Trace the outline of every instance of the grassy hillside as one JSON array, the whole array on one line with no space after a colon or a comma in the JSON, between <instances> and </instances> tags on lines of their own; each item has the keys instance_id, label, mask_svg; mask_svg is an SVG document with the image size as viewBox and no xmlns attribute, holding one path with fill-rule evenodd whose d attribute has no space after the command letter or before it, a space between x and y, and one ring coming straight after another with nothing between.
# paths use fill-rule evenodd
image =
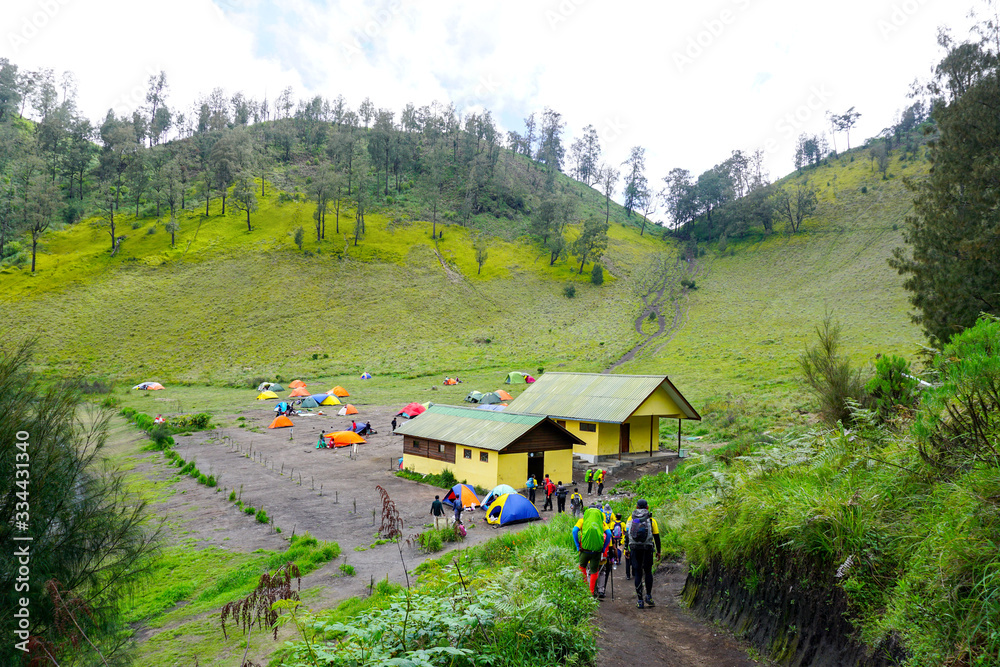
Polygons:
<instances>
[{"instance_id":1,"label":"grassy hillside","mask_svg":"<svg viewBox=\"0 0 1000 667\"><path fill-rule=\"evenodd\" d=\"M863 362L878 352L910 353L922 339L909 319L900 280L884 262L897 244L910 201L899 175L919 175L924 162L894 162L893 178L884 182L867 161L846 156L787 180L805 179L820 189L820 208L797 235L778 233L730 241L724 250L712 245L689 266L679 262L676 244L617 222L611 226L607 283L597 288L575 273L578 264L570 257L548 266L548 254L523 238L491 237L488 259L478 274L470 228L446 224L443 240L430 239L430 224L393 211L367 215L366 234L353 246L353 213L341 213L340 234L330 213L325 241L315 241L311 204L282 197L271 187L248 233L243 215L230 209L223 217L215 201L210 218L187 210L173 249L161 221L120 219L128 237L118 258L108 256L109 237L96 221L85 222L47 236L37 275L9 267L0 273L0 305L10 314L7 335L39 335L40 359L56 372L108 375L129 381L146 379L236 384L257 376L330 376L362 372L410 377L513 367L598 371L607 368L653 331L650 321L637 333L634 322L646 310L642 298L659 285L678 300L676 311L665 306L668 327L617 372L667 372L696 402L731 393L790 396L797 388L797 358L827 308L844 324L847 349ZM582 214L604 203L596 191L562 178L559 187L580 199ZM303 252L293 244L292 233L297 226L306 228ZM696 280L695 290L682 291L677 284L684 276ZM577 288L574 299L563 294L568 282Z\"/></svg>"},{"instance_id":2,"label":"grassy hillside","mask_svg":"<svg viewBox=\"0 0 1000 667\"><path fill-rule=\"evenodd\" d=\"M779 233L729 242L724 252L719 252L717 244L698 260L699 272L682 325L671 340L621 368L622 372L640 373L663 369L676 376L699 397L746 393L801 400L798 357L815 338L815 328L828 309L844 326L844 349L859 363L871 362L877 352L911 355L924 341L919 329L910 322L908 304L901 278L885 263L893 248L902 245L902 225L912 205L900 175L918 178L926 171L926 162L892 162L900 167L889 171L896 176L884 182L867 161L844 156L816 169L786 177L785 183L806 180L819 189L819 206L815 217L807 219L798 235Z\"/></svg>"}]
</instances>

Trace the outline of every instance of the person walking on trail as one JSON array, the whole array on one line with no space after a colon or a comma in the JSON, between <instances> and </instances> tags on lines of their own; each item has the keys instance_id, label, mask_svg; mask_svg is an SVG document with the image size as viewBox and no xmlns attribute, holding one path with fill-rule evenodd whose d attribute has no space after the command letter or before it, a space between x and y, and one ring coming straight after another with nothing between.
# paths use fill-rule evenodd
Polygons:
<instances>
[{"instance_id":1,"label":"person walking on trail","mask_svg":"<svg viewBox=\"0 0 1000 667\"><path fill-rule=\"evenodd\" d=\"M623 558L622 547L624 536L624 525L620 516L612 513L609 520L607 511L603 511L605 526L611 533L611 543L607 549L605 561L600 573L597 586L598 596L603 598L610 578L614 575L614 571ZM605 505L605 510L609 509Z\"/></svg>"},{"instance_id":2,"label":"person walking on trail","mask_svg":"<svg viewBox=\"0 0 1000 667\"><path fill-rule=\"evenodd\" d=\"M568 494L568 490L560 480L557 485L556 493L557 501L558 513L564 513L566 510L566 501Z\"/></svg>"},{"instance_id":3,"label":"person walking on trail","mask_svg":"<svg viewBox=\"0 0 1000 667\"><path fill-rule=\"evenodd\" d=\"M583 500L582 496L579 492L579 488L574 488L574 492L570 497L570 505L574 518L583 516Z\"/></svg>"},{"instance_id":4,"label":"person walking on trail","mask_svg":"<svg viewBox=\"0 0 1000 667\"><path fill-rule=\"evenodd\" d=\"M445 514L444 507L439 495L435 495L435 499L432 503L430 512L434 517L434 526L436 530L440 530L442 528L441 524L443 523L445 528L447 525L447 518Z\"/></svg>"},{"instance_id":5,"label":"person walking on trail","mask_svg":"<svg viewBox=\"0 0 1000 667\"><path fill-rule=\"evenodd\" d=\"M607 550L611 542L611 532L605 526L600 509L592 506L585 511L583 517L576 522L572 532L573 542L579 554L579 569L588 583L591 594L595 597L604 597L597 589L598 576Z\"/></svg>"},{"instance_id":6,"label":"person walking on trail","mask_svg":"<svg viewBox=\"0 0 1000 667\"><path fill-rule=\"evenodd\" d=\"M601 497L604 487L604 483L606 471L600 468L595 474L595 480L597 483L597 495Z\"/></svg>"},{"instance_id":7,"label":"person walking on trail","mask_svg":"<svg viewBox=\"0 0 1000 667\"><path fill-rule=\"evenodd\" d=\"M535 500L536 490L537 484L534 476L529 475L525 485L528 492L528 498L531 503L535 505Z\"/></svg>"},{"instance_id":8,"label":"person walking on trail","mask_svg":"<svg viewBox=\"0 0 1000 667\"><path fill-rule=\"evenodd\" d=\"M588 468L585 473L584 479L587 483L587 494L592 495L594 476L594 472L592 468Z\"/></svg>"},{"instance_id":9,"label":"person walking on trail","mask_svg":"<svg viewBox=\"0 0 1000 667\"><path fill-rule=\"evenodd\" d=\"M637 500L636 507L626 525L625 532L625 543L632 559L632 568L638 608L651 607L655 606L651 596L653 581L652 569L655 546L655 556L658 561L661 554L661 543L656 520L650 514L647 501L641 498ZM645 581L645 596L643 596L643 581Z\"/></svg>"},{"instance_id":10,"label":"person walking on trail","mask_svg":"<svg viewBox=\"0 0 1000 667\"><path fill-rule=\"evenodd\" d=\"M456 499L454 506L454 522L456 526L461 526L462 524L461 518L463 510L462 503L460 499Z\"/></svg>"},{"instance_id":11,"label":"person walking on trail","mask_svg":"<svg viewBox=\"0 0 1000 667\"><path fill-rule=\"evenodd\" d=\"M393 417L391 424L393 434L395 431L397 426L397 422L396 417Z\"/></svg>"},{"instance_id":12,"label":"person walking on trail","mask_svg":"<svg viewBox=\"0 0 1000 667\"><path fill-rule=\"evenodd\" d=\"M546 474L544 482L544 489L546 496L543 508L543 510L553 511L552 497L555 491L556 487L547 474Z\"/></svg>"}]
</instances>

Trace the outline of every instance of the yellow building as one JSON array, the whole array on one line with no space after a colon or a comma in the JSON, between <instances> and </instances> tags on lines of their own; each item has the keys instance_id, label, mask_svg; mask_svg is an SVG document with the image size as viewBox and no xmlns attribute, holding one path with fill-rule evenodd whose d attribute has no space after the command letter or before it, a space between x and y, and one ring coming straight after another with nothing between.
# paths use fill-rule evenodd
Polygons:
<instances>
[{"instance_id":1,"label":"yellow building","mask_svg":"<svg viewBox=\"0 0 1000 667\"><path fill-rule=\"evenodd\" d=\"M584 442L543 415L526 415L508 411L499 412L459 406L434 405L419 416L399 426L395 433L403 435L403 467L422 474L440 473L449 468L459 481L489 489L499 484L507 484L518 489L523 488L530 473L540 482L547 473L555 481L572 480L573 447Z\"/></svg>"},{"instance_id":2,"label":"yellow building","mask_svg":"<svg viewBox=\"0 0 1000 667\"><path fill-rule=\"evenodd\" d=\"M680 438L680 419L701 420L700 416L665 375L629 375L566 373L546 373L510 403L508 410L526 414L545 415L583 441L575 449L575 453L591 463L619 456L623 453L654 452L659 450L659 419L678 419L678 438Z\"/></svg>"}]
</instances>

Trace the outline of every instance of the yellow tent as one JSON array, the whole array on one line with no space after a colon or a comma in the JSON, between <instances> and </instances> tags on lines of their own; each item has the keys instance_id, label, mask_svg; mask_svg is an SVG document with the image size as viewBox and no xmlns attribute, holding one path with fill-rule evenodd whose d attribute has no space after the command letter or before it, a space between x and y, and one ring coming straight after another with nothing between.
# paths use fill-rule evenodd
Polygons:
<instances>
[{"instance_id":1,"label":"yellow tent","mask_svg":"<svg viewBox=\"0 0 1000 667\"><path fill-rule=\"evenodd\" d=\"M320 402L320 405L338 405L343 404L333 395L329 395L326 399Z\"/></svg>"},{"instance_id":2,"label":"yellow tent","mask_svg":"<svg viewBox=\"0 0 1000 667\"><path fill-rule=\"evenodd\" d=\"M278 399L279 397L275 392L271 391L264 391L257 396L257 400Z\"/></svg>"}]
</instances>

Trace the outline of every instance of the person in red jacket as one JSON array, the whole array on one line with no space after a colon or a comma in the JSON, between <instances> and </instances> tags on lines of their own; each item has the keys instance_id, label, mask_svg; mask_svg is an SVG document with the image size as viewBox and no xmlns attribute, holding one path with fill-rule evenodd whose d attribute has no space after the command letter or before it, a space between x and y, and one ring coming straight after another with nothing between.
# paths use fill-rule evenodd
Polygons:
<instances>
[{"instance_id":1,"label":"person in red jacket","mask_svg":"<svg viewBox=\"0 0 1000 667\"><path fill-rule=\"evenodd\" d=\"M543 511L548 510L552 512L553 508L552 498L557 486L553 483L548 474L546 474L545 479L543 483L546 495L545 502L543 506Z\"/></svg>"}]
</instances>

